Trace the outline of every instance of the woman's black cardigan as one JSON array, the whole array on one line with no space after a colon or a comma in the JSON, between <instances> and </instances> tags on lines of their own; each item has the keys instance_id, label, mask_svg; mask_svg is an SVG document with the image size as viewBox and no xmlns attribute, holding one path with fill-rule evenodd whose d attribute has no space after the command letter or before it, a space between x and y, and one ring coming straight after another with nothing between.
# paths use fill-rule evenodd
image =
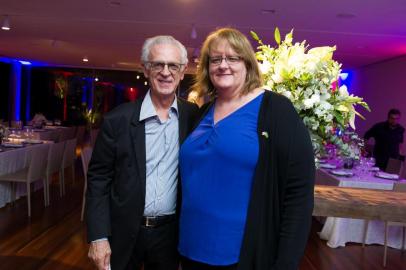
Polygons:
<instances>
[{"instance_id":1,"label":"woman's black cardigan","mask_svg":"<svg viewBox=\"0 0 406 270\"><path fill-rule=\"evenodd\" d=\"M269 91L265 91L258 118L259 156L249 204L245 229L238 266L238 270L292 270L297 269L305 248L310 230L313 205L315 168L314 163L313 149L308 131L289 100L283 96ZM213 103L208 103L202 107L203 117Z\"/></svg>"}]
</instances>

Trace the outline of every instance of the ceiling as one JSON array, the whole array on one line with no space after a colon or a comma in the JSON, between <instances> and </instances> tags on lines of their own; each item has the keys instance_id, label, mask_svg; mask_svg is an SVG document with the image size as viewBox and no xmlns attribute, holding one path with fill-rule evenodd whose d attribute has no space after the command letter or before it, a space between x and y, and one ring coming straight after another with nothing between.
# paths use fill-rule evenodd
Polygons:
<instances>
[{"instance_id":1,"label":"ceiling","mask_svg":"<svg viewBox=\"0 0 406 270\"><path fill-rule=\"evenodd\" d=\"M79 0L38 0L34 1L20 0L0 0L0 21L4 15L9 15L11 31L0 30L0 56L36 62L54 66L86 67L91 68L129 70L139 69L140 49L144 40L148 37L160 34L172 35L183 43L188 49L190 56L199 47L208 33L221 26L233 26L247 34L253 29L265 42L273 44L273 31L277 25L283 34L294 28L294 40L299 41L306 39L311 47L329 45L336 45L337 49L334 58L343 64L344 69L355 68L397 57L406 54L406 0L245 0ZM191 33L194 26L198 37L192 38ZM82 62L84 56L88 57L89 62Z\"/></svg>"}]
</instances>

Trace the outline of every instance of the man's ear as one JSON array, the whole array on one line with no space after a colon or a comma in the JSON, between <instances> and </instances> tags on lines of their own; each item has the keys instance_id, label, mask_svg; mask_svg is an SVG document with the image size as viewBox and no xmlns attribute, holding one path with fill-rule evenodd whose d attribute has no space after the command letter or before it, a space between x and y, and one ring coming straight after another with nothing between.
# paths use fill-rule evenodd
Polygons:
<instances>
[{"instance_id":1,"label":"man's ear","mask_svg":"<svg viewBox=\"0 0 406 270\"><path fill-rule=\"evenodd\" d=\"M149 77L147 68L146 68L145 64L142 64L143 72L145 78L148 78Z\"/></svg>"},{"instance_id":2,"label":"man's ear","mask_svg":"<svg viewBox=\"0 0 406 270\"><path fill-rule=\"evenodd\" d=\"M183 80L184 76L188 66L187 67L187 63L184 68L180 77L180 80Z\"/></svg>"}]
</instances>

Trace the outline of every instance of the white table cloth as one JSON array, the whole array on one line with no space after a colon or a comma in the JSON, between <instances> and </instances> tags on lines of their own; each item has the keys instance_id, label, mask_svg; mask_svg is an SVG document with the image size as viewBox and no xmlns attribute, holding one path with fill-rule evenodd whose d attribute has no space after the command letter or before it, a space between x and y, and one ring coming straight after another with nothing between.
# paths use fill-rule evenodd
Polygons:
<instances>
[{"instance_id":1,"label":"white table cloth","mask_svg":"<svg viewBox=\"0 0 406 270\"><path fill-rule=\"evenodd\" d=\"M64 134L62 133L67 133L71 131L71 128L67 127L55 126L47 126L42 129L34 129L32 135L32 139L43 140L53 141L57 141L61 138L62 138Z\"/></svg>"},{"instance_id":2,"label":"white table cloth","mask_svg":"<svg viewBox=\"0 0 406 270\"><path fill-rule=\"evenodd\" d=\"M332 248L336 248L341 246L345 246L347 242L362 243L363 239L364 228L365 220L345 218L340 218L328 217L319 235L321 239L327 240L327 245ZM342 177L333 175L324 169L318 169L316 173L316 184L334 185L338 186L387 190L392 190L393 188L394 181L375 177L372 173L361 177L356 176L348 177ZM368 227L365 244L379 244L383 245L384 241L384 222L382 221L371 220ZM402 240L402 232L401 227L397 226L389 227L388 242L388 246L399 249L401 248ZM401 180L401 182L406 182L406 180Z\"/></svg>"},{"instance_id":3,"label":"white table cloth","mask_svg":"<svg viewBox=\"0 0 406 270\"><path fill-rule=\"evenodd\" d=\"M14 172L24 168L28 166L31 156L32 151L37 147L41 147L43 144L38 144L34 145L29 145L22 148L18 148L4 151L0 152L0 175L2 175ZM0 181L0 207L4 206L11 201L11 186L10 182ZM17 192L16 199L26 194L26 187L25 183L17 183ZM42 181L36 181L34 184L34 190L42 189Z\"/></svg>"}]
</instances>

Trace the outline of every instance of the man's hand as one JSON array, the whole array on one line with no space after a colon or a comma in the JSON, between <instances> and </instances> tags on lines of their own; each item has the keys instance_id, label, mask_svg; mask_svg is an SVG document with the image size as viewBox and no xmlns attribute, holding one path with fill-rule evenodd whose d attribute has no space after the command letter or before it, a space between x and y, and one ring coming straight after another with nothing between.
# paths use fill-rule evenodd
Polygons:
<instances>
[{"instance_id":1,"label":"man's hand","mask_svg":"<svg viewBox=\"0 0 406 270\"><path fill-rule=\"evenodd\" d=\"M109 270L110 260L111 251L110 246L108 240L102 240L100 241L92 242L89 249L88 256L96 265L98 270Z\"/></svg>"}]
</instances>

